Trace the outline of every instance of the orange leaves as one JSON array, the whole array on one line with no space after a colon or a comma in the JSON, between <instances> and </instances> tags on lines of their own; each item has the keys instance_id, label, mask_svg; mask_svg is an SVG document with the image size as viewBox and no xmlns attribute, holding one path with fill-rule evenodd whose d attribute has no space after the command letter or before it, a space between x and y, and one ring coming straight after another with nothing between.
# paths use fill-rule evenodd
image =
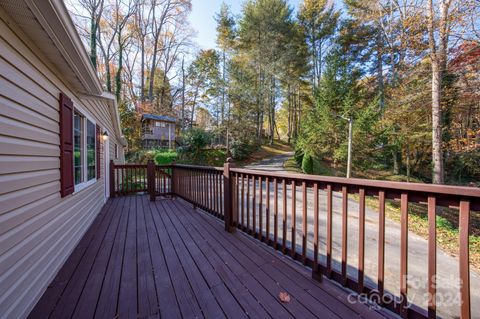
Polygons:
<instances>
[{"instance_id":1,"label":"orange leaves","mask_svg":"<svg viewBox=\"0 0 480 319\"><path fill-rule=\"evenodd\" d=\"M291 299L290 295L286 292L280 292L279 294L279 298L281 302L285 303L289 303L291 300Z\"/></svg>"}]
</instances>

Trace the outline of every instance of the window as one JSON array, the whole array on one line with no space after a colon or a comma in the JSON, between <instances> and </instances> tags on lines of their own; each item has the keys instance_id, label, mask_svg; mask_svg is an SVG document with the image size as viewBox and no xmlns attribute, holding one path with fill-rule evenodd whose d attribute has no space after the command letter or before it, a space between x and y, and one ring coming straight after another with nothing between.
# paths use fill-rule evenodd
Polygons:
<instances>
[{"instance_id":1,"label":"window","mask_svg":"<svg viewBox=\"0 0 480 319\"><path fill-rule=\"evenodd\" d=\"M73 137L74 157L74 177L75 191L81 190L84 187L89 185L88 181L93 183L96 178L96 133L96 125L81 113L75 110L74 115Z\"/></svg>"},{"instance_id":2,"label":"window","mask_svg":"<svg viewBox=\"0 0 480 319\"><path fill-rule=\"evenodd\" d=\"M155 122L155 126L158 127L166 128L164 127L166 127L166 123L162 122Z\"/></svg>"},{"instance_id":3,"label":"window","mask_svg":"<svg viewBox=\"0 0 480 319\"><path fill-rule=\"evenodd\" d=\"M87 181L88 181L95 178L96 176L96 147L95 149L96 143L96 129L95 124L87 120L87 135L86 139L87 149Z\"/></svg>"},{"instance_id":4,"label":"window","mask_svg":"<svg viewBox=\"0 0 480 319\"><path fill-rule=\"evenodd\" d=\"M118 150L118 146L115 142L114 147L115 159L118 159L119 155Z\"/></svg>"},{"instance_id":5,"label":"window","mask_svg":"<svg viewBox=\"0 0 480 319\"><path fill-rule=\"evenodd\" d=\"M75 185L80 184L83 180L83 147L82 149L83 141L83 125L84 119L79 113L75 112L74 115L74 177Z\"/></svg>"}]
</instances>

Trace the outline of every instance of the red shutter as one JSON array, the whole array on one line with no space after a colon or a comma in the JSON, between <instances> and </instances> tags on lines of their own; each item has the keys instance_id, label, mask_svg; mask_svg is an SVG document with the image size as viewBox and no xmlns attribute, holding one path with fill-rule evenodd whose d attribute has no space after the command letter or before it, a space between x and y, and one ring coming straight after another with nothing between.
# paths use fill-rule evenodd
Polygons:
<instances>
[{"instance_id":1,"label":"red shutter","mask_svg":"<svg viewBox=\"0 0 480 319\"><path fill-rule=\"evenodd\" d=\"M61 93L59 101L60 107L60 158L61 192L61 198L73 193L74 192L74 172L73 149L73 103L65 94Z\"/></svg>"},{"instance_id":2,"label":"red shutter","mask_svg":"<svg viewBox=\"0 0 480 319\"><path fill-rule=\"evenodd\" d=\"M101 176L101 166L100 161L101 143L101 130L99 125L97 123L96 128L96 172L97 178L98 180Z\"/></svg>"}]
</instances>

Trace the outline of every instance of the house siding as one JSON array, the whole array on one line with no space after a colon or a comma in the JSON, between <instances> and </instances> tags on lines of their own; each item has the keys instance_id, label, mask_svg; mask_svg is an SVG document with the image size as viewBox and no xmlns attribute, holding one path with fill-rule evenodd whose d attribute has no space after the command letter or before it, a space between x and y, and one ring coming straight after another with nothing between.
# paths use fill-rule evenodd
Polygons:
<instances>
[{"instance_id":1,"label":"house siding","mask_svg":"<svg viewBox=\"0 0 480 319\"><path fill-rule=\"evenodd\" d=\"M73 100L75 106L80 105L101 127L109 132L109 159L115 159L114 144L119 146L119 158L114 161L121 163L124 159L123 151L107 101L101 98L84 97L70 90L63 77L35 47L0 7L0 85L0 292L0 318L25 318L29 313L88 228L104 204L104 184L106 173L103 163L103 141L101 156L101 178L91 186L62 199L60 195L59 104L57 100L61 91Z\"/></svg>"}]
</instances>

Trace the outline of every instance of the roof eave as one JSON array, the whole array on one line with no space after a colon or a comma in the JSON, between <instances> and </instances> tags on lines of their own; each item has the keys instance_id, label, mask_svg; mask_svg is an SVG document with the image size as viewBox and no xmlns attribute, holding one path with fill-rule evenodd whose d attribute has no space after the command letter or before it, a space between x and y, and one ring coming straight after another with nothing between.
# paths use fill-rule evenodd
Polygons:
<instances>
[{"instance_id":1,"label":"roof eave","mask_svg":"<svg viewBox=\"0 0 480 319\"><path fill-rule=\"evenodd\" d=\"M54 43L57 49L58 49L78 78L85 93L101 95L103 91L101 83L91 62L77 32L73 22L63 1L59 0L36 1L34 0L24 0L37 19Z\"/></svg>"}]
</instances>

